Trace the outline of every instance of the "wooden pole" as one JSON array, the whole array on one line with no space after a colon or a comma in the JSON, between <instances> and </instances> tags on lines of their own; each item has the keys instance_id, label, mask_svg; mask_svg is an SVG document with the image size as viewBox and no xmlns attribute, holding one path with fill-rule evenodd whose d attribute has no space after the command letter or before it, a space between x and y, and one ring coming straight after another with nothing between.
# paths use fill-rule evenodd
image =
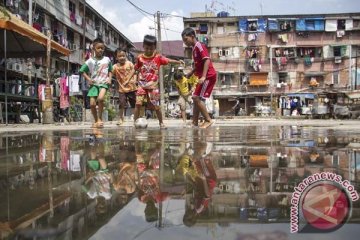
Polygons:
<instances>
[{"instance_id":1,"label":"wooden pole","mask_svg":"<svg viewBox=\"0 0 360 240\"><path fill-rule=\"evenodd\" d=\"M53 115L53 103L51 91L50 80L51 75L50 77L51 49L51 34L50 30L47 30L47 44L46 65L46 80L45 95L45 99L42 103L43 115L43 123L46 124L50 124L54 122Z\"/></svg>"}]
</instances>

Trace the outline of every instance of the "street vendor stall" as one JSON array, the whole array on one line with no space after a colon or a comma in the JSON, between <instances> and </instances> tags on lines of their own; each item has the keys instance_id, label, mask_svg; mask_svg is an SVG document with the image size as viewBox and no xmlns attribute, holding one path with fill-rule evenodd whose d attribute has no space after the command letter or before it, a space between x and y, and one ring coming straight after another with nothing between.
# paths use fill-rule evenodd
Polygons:
<instances>
[{"instance_id":1,"label":"street vendor stall","mask_svg":"<svg viewBox=\"0 0 360 240\"><path fill-rule=\"evenodd\" d=\"M5 123L8 124L8 101L21 102L25 101L37 103L38 99L36 96L36 90L34 96L25 96L24 92L28 86L20 87L21 91L14 93L10 92L8 78L8 63L7 65L8 58L23 58L46 57L48 38L43 34L35 29L12 14L4 8L0 7L0 53L1 51L0 59L4 63L4 67L0 67L0 82L2 82L5 90L0 92L0 106L4 102L5 110ZM51 40L51 50L52 48L51 56L67 56L70 54L70 50Z\"/></svg>"}]
</instances>

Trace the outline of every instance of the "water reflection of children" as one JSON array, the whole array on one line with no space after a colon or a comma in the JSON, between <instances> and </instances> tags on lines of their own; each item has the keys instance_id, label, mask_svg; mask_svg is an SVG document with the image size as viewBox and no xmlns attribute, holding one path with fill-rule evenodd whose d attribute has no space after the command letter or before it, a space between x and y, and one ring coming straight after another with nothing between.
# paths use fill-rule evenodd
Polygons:
<instances>
[{"instance_id":1,"label":"water reflection of children","mask_svg":"<svg viewBox=\"0 0 360 240\"><path fill-rule=\"evenodd\" d=\"M146 204L145 211L145 218L147 222L152 222L158 220L158 211L157 204L167 199L169 195L167 192L161 192L160 185L159 173L160 163L160 146L151 147L147 150L141 149L138 143L136 148L137 164L137 168L139 177L138 192L138 197L140 201Z\"/></svg>"},{"instance_id":2,"label":"water reflection of children","mask_svg":"<svg viewBox=\"0 0 360 240\"><path fill-rule=\"evenodd\" d=\"M194 142L194 151L191 155L192 150L185 152L181 157L177 169L185 178L187 182L192 186L193 190L192 194L190 194L190 198L187 198L186 205L185 213L183 218L183 222L187 227L193 226L196 222L198 217L201 213L205 212L208 207L209 202L216 184L217 177L210 157L210 153L211 149L209 148L210 144L206 144L205 142Z\"/></svg>"},{"instance_id":3,"label":"water reflection of children","mask_svg":"<svg viewBox=\"0 0 360 240\"><path fill-rule=\"evenodd\" d=\"M105 149L104 142L98 138L102 138L102 132L98 133L95 133L95 137L100 140L98 140L94 143L89 145L89 159L86 164L88 169L86 179L83 185L83 189L87 195L91 199L95 199L97 203L96 208L96 213L105 213L107 210L106 206L107 206L106 202L111 199L112 195L112 177L109 172L107 164L105 160Z\"/></svg>"}]
</instances>

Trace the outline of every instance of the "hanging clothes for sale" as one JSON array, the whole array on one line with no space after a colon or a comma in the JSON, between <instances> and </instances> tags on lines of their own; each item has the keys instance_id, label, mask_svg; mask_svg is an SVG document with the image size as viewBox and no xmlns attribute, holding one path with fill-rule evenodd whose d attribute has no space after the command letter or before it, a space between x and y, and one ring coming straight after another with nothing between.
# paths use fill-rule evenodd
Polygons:
<instances>
[{"instance_id":1,"label":"hanging clothes for sale","mask_svg":"<svg viewBox=\"0 0 360 240\"><path fill-rule=\"evenodd\" d=\"M69 78L69 88L70 94L71 96L80 94L79 81L79 75L71 75Z\"/></svg>"},{"instance_id":2,"label":"hanging clothes for sale","mask_svg":"<svg viewBox=\"0 0 360 240\"><path fill-rule=\"evenodd\" d=\"M62 77L60 80L60 107L61 109L65 109L69 107L69 88L68 84L67 77Z\"/></svg>"},{"instance_id":3,"label":"hanging clothes for sale","mask_svg":"<svg viewBox=\"0 0 360 240\"><path fill-rule=\"evenodd\" d=\"M45 89L46 85L45 84L41 84L39 85L38 86L38 97L40 101L44 101L45 99Z\"/></svg>"}]
</instances>

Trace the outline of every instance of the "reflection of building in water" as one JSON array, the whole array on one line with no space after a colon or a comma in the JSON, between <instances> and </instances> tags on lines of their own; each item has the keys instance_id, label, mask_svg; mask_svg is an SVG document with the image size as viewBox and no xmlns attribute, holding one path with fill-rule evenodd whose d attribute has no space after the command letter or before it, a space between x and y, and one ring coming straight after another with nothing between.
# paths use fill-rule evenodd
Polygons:
<instances>
[{"instance_id":1,"label":"reflection of building in water","mask_svg":"<svg viewBox=\"0 0 360 240\"><path fill-rule=\"evenodd\" d=\"M320 137L314 140L292 140L274 143L262 143L255 147L223 145L216 145L212 153L218 179L218 184L211 201L208 216L199 221L209 222L236 221L289 221L289 211L291 196L294 187L306 177L312 174L322 172L334 172L351 181L356 187L359 177L355 169L357 157L354 153L354 148L349 148L349 139L330 137L326 139ZM353 216L359 216L358 206L354 205ZM206 218L210 216L210 221Z\"/></svg>"},{"instance_id":2,"label":"reflection of building in water","mask_svg":"<svg viewBox=\"0 0 360 240\"><path fill-rule=\"evenodd\" d=\"M93 228L94 225L99 226L110 218L129 201L129 196L115 192L107 206L109 211L105 214L96 214L96 201L84 198L84 193L82 189L82 184L86 176L85 165L87 158L84 153L89 141L85 138L75 140L66 133L61 133L60 136L54 134L51 139L37 134L19 135L13 134L3 135L0 144L0 162L5 164L0 164L0 200L2 204L0 208L0 238L8 237L19 230L26 228L29 234L45 234L36 232L38 228L44 229L49 233L68 239L74 238L81 239L87 238L98 228ZM117 141L106 143L104 156L107 161L110 173L116 175L118 171L118 159L113 157L119 154L119 150L112 151L119 148ZM44 149L48 157L42 158Z\"/></svg>"}]
</instances>

